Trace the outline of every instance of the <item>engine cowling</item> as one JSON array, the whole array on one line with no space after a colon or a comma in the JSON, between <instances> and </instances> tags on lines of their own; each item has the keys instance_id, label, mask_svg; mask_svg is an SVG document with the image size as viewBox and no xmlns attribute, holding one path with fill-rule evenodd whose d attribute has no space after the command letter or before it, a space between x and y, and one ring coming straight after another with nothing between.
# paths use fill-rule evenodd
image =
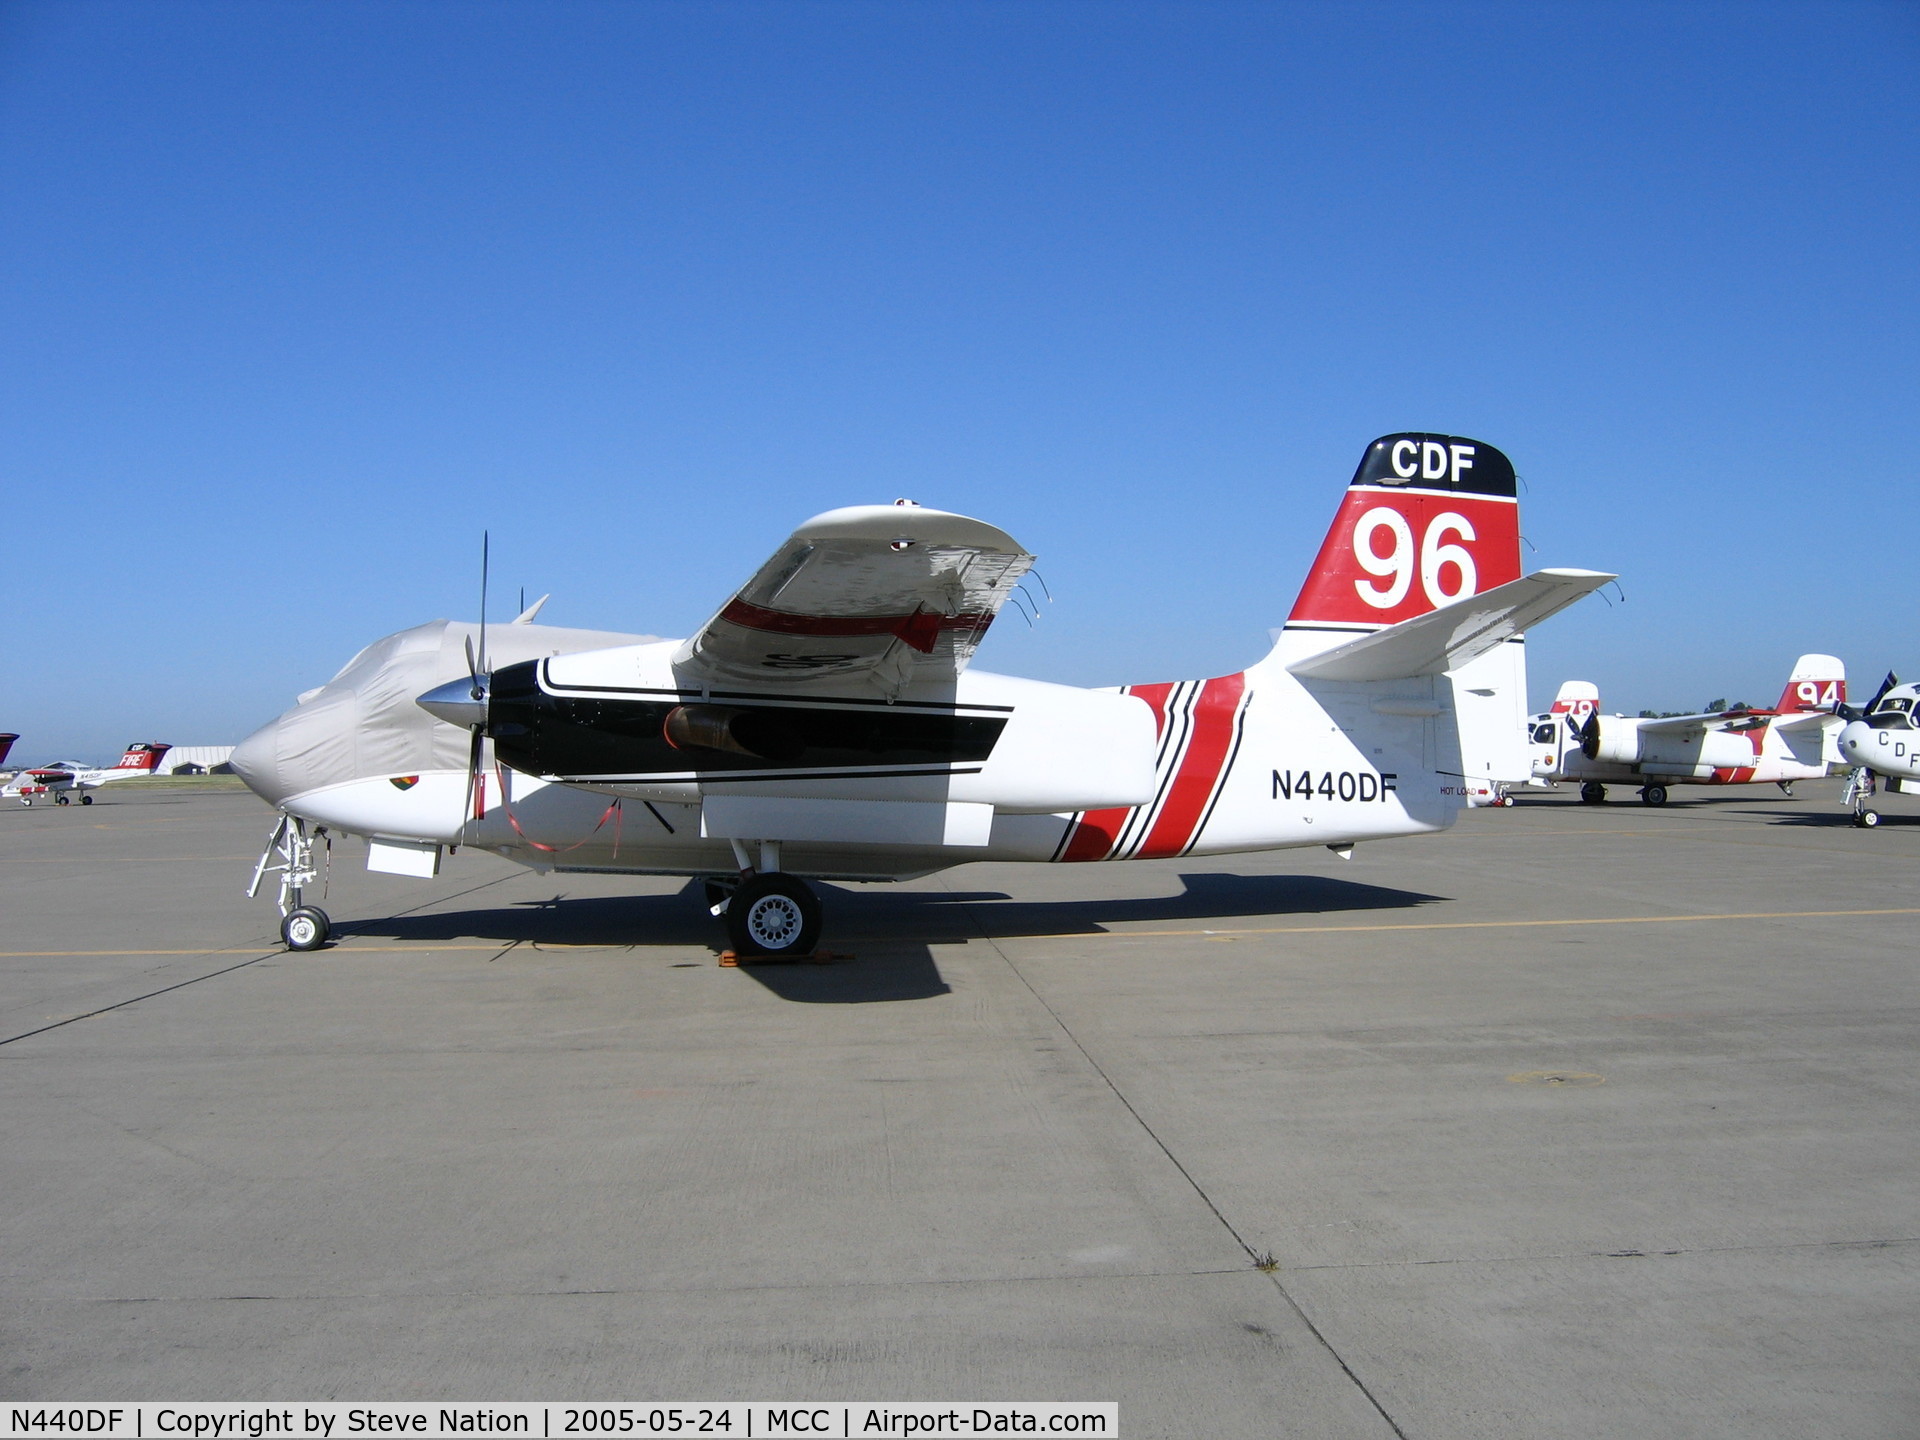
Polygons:
<instances>
[{"instance_id":1,"label":"engine cowling","mask_svg":"<svg viewBox=\"0 0 1920 1440\"><path fill-rule=\"evenodd\" d=\"M1638 726L1625 717L1607 716L1595 712L1580 731L1581 750L1589 761L1628 765L1639 763L1641 739Z\"/></svg>"}]
</instances>

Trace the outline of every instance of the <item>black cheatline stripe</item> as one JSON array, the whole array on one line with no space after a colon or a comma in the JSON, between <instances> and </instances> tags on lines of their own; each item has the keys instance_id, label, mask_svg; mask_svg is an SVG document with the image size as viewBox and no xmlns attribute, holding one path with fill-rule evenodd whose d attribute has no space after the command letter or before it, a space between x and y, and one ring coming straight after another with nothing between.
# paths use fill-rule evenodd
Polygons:
<instances>
[{"instance_id":1,"label":"black cheatline stripe","mask_svg":"<svg viewBox=\"0 0 1920 1440\"><path fill-rule=\"evenodd\" d=\"M1233 723L1233 740L1228 754L1200 820L1180 854L1184 856L1190 854L1205 830L1225 790L1228 778L1232 772L1245 732L1245 720L1252 696L1251 688L1245 688L1240 696Z\"/></svg>"},{"instance_id":2,"label":"black cheatline stripe","mask_svg":"<svg viewBox=\"0 0 1920 1440\"><path fill-rule=\"evenodd\" d=\"M1156 792L1148 805L1134 808L1108 857L1114 859L1131 859L1151 830L1177 776L1194 731L1193 711L1206 682L1179 682L1169 695L1167 705L1167 727L1156 763L1157 779Z\"/></svg>"},{"instance_id":3,"label":"black cheatline stripe","mask_svg":"<svg viewBox=\"0 0 1920 1440\"><path fill-rule=\"evenodd\" d=\"M818 770L772 773L740 772L676 772L665 774L579 776L570 777L546 776L540 777L549 783L595 785L699 784L725 784L781 781L883 778L920 778L980 774L983 766L904 770L872 770L866 771Z\"/></svg>"},{"instance_id":4,"label":"black cheatline stripe","mask_svg":"<svg viewBox=\"0 0 1920 1440\"><path fill-rule=\"evenodd\" d=\"M547 668L548 660L542 660L539 678L543 691L561 697L607 695L645 695L697 700L701 699L750 700L790 706L908 708L937 711L977 711L1012 714L1016 706L981 703L893 700L854 697L798 695L761 692L745 692L600 684L563 684L553 681Z\"/></svg>"}]
</instances>

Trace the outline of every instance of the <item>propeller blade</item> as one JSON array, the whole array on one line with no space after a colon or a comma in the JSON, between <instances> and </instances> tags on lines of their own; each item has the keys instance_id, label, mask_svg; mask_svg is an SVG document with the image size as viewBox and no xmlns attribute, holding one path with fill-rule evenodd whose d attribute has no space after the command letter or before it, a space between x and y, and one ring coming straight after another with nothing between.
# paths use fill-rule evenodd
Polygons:
<instances>
[{"instance_id":1,"label":"propeller blade","mask_svg":"<svg viewBox=\"0 0 1920 1440\"><path fill-rule=\"evenodd\" d=\"M479 662L481 671L485 672L487 668L486 636L490 559L490 532L483 531L483 551L481 597L479 633Z\"/></svg>"},{"instance_id":2,"label":"propeller blade","mask_svg":"<svg viewBox=\"0 0 1920 1440\"><path fill-rule=\"evenodd\" d=\"M463 826L467 820L477 820L484 817L476 813L478 782L481 771L482 750L484 742L484 733L481 727L476 726L472 728L467 769L465 801L463 807Z\"/></svg>"},{"instance_id":3,"label":"propeller blade","mask_svg":"<svg viewBox=\"0 0 1920 1440\"><path fill-rule=\"evenodd\" d=\"M1837 704L1834 708L1834 713L1849 721L1863 720L1874 712L1888 692L1900 683L1896 674L1890 670L1872 697L1864 706L1856 707L1843 703Z\"/></svg>"}]
</instances>

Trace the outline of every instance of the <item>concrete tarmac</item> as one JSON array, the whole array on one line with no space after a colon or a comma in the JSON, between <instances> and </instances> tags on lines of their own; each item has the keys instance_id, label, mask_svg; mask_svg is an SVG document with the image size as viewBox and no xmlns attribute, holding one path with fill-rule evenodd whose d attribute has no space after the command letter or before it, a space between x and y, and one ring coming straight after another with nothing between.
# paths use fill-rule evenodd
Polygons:
<instances>
[{"instance_id":1,"label":"concrete tarmac","mask_svg":"<svg viewBox=\"0 0 1920 1440\"><path fill-rule=\"evenodd\" d=\"M334 949L282 952L270 903L240 897L269 815L247 794L104 790L94 807L0 808L0 1388L6 1400L1117 1400L1127 1437L1908 1437L1920 1435L1920 884L1920 800L1887 798L1878 830L1852 829L1832 784L1676 794L1670 806L1581 806L1567 792L1468 815L1450 836L1361 847L1350 863L1321 850L1109 866L972 866L907 886L824 887L835 965L718 968L719 926L679 881L534 874L463 852L432 882L367 874L359 842L339 846L326 906L343 933Z\"/></svg>"}]
</instances>

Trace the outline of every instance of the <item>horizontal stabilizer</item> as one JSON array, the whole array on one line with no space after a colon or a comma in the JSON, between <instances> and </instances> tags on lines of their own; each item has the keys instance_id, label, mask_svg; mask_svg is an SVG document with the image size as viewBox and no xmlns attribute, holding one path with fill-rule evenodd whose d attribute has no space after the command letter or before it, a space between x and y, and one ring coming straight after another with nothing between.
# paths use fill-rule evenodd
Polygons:
<instances>
[{"instance_id":1,"label":"horizontal stabilizer","mask_svg":"<svg viewBox=\"0 0 1920 1440\"><path fill-rule=\"evenodd\" d=\"M1777 720L1774 724L1775 731L1784 735L1811 732L1817 733L1828 728L1839 729L1844 722L1838 715L1827 711L1811 711L1794 717Z\"/></svg>"},{"instance_id":2,"label":"horizontal stabilizer","mask_svg":"<svg viewBox=\"0 0 1920 1440\"><path fill-rule=\"evenodd\" d=\"M1615 578L1611 573L1549 568L1455 602L1289 665L1289 672L1306 679L1371 681L1439 674L1461 666L1551 616Z\"/></svg>"}]
</instances>

